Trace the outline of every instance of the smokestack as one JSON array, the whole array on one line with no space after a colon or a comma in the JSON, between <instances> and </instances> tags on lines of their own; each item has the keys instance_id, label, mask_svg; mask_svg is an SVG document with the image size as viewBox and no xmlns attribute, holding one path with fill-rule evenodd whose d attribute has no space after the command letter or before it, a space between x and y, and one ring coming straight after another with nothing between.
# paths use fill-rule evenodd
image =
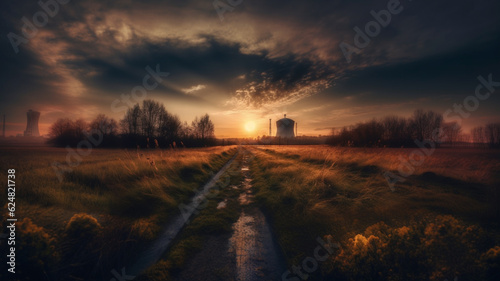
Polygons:
<instances>
[{"instance_id":1,"label":"smokestack","mask_svg":"<svg viewBox=\"0 0 500 281\"><path fill-rule=\"evenodd\" d=\"M296 131L295 136L298 137L298 123L296 123Z\"/></svg>"},{"instance_id":2,"label":"smokestack","mask_svg":"<svg viewBox=\"0 0 500 281\"><path fill-rule=\"evenodd\" d=\"M272 134L271 127L271 119L269 119L269 136L273 135Z\"/></svg>"},{"instance_id":3,"label":"smokestack","mask_svg":"<svg viewBox=\"0 0 500 281\"><path fill-rule=\"evenodd\" d=\"M6 116L4 113L3 118L3 122L2 133L2 137L5 137L5 132L6 120Z\"/></svg>"},{"instance_id":4,"label":"smokestack","mask_svg":"<svg viewBox=\"0 0 500 281\"><path fill-rule=\"evenodd\" d=\"M27 113L27 126L25 131L24 132L24 136L36 136L36 137L40 136L39 132L38 125L40 114L40 112L37 112L30 109Z\"/></svg>"}]
</instances>

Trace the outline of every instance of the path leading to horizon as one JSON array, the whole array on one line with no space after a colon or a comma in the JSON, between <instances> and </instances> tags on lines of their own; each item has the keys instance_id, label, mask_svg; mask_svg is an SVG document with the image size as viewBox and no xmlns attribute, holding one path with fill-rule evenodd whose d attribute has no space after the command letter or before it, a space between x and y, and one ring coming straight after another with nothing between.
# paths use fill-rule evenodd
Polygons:
<instances>
[{"instance_id":1,"label":"path leading to horizon","mask_svg":"<svg viewBox=\"0 0 500 281\"><path fill-rule=\"evenodd\" d=\"M174 279L181 281L188 280L192 281L201 280L205 281L218 280L256 281L265 280L279 280L286 269L285 262L267 219L260 209L254 205L252 180L249 165L252 160L251 153L247 150L242 148L212 179L193 199L191 204L196 204L196 197L203 196L210 191L220 177L227 172L230 165L236 165L243 177L239 184L228 187L239 191L237 200L242 208L237 220L232 226L232 232L209 236L204 243L201 250L192 256L180 272L174 274ZM181 233L186 219L180 216L171 221L162 235L148 248L130 271L130 275L137 276L160 259L170 248L176 237ZM225 208L227 199L219 202L219 208ZM242 153L242 163L233 160Z\"/></svg>"}]
</instances>

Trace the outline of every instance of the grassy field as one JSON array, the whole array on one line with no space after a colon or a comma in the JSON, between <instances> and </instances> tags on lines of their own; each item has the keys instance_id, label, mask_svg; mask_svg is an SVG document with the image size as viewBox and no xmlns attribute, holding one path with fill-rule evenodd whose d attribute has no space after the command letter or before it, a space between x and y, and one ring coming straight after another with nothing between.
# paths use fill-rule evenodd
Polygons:
<instances>
[{"instance_id":1,"label":"grassy field","mask_svg":"<svg viewBox=\"0 0 500 281\"><path fill-rule=\"evenodd\" d=\"M295 268L284 280L302 280L306 273L310 280L455 280L497 280L500 273L500 228L499 223L500 152L492 150L465 150L439 149L430 155L408 176L391 189L384 177L386 170L397 174L402 160L412 153L413 149L363 148L338 148L326 146L248 146L242 150L249 159L255 202L267 215L290 269ZM16 200L18 280L109 280L111 268L118 270L150 242L157 238L166 222L179 212L178 205L189 200L196 191L238 151L237 147L214 147L210 148L171 150L94 150L76 165L63 173L60 181L52 166L53 162L66 163L68 154L65 149L47 148L0 148L0 172L16 168ZM136 280L172 280L199 251L210 237L231 235L233 224L242 210L238 198L240 192L232 188L242 180L241 165L243 154L239 153L227 172L229 181L224 176L218 183L221 187L185 228L162 259ZM318 264L318 269L305 272L304 260L313 256L319 239L342 246ZM2 195L0 203L6 211L8 199ZM3 229L6 229L6 212L2 210ZM225 209L216 208L221 201L228 203ZM7 176L0 179L2 186L7 186ZM222 280L233 280L221 271ZM2 240L1 253L8 251ZM3 267L0 276L6 273Z\"/></svg>"},{"instance_id":2,"label":"grassy field","mask_svg":"<svg viewBox=\"0 0 500 281\"><path fill-rule=\"evenodd\" d=\"M341 242L342 248L331 258L323 263L320 271L313 273L315 280L432 280L452 280L457 276L464 280L496 280L488 270L495 267L497 275L500 259L498 214L499 206L498 191L500 180L500 155L499 151L438 149L404 181L396 184L394 193L389 187L383 175L384 171L397 171L400 158L410 154L412 149L385 149L339 148L312 146L262 146L252 148L255 158L252 167L259 202L273 220L275 229L290 265L300 265L303 259L312 255L318 237Z\"/></svg>"},{"instance_id":3,"label":"grassy field","mask_svg":"<svg viewBox=\"0 0 500 281\"><path fill-rule=\"evenodd\" d=\"M53 162L66 163L68 154L65 149L51 148L0 148L0 171L16 169L16 207L18 248L32 249L17 257L19 272L15 276L20 280L87 280L94 276L106 276L114 266L123 264L125 259L143 244L155 238L161 230L164 223L174 214L178 212L178 205L190 199L197 189L210 178L212 172L218 171L236 152L236 147L215 147L213 148L170 150L108 150L94 149L91 154L82 157L79 164L64 172L61 182L52 166ZM2 195L0 203L7 209L7 198ZM3 230L5 228L6 212L2 211ZM7 186L7 176L0 180L3 186Z\"/></svg>"},{"instance_id":4,"label":"grassy field","mask_svg":"<svg viewBox=\"0 0 500 281\"><path fill-rule=\"evenodd\" d=\"M237 220L243 207L238 202L239 191L233 188L236 185L243 179L240 170L244 155L245 154L240 151L225 176L220 179L207 197L206 207L199 209L199 213L185 228L176 239L176 242L166 254L154 265L150 268L142 275L137 278L138 281L161 281L176 280L176 277L180 271L184 270L189 260L202 250L208 239L215 236L230 235L233 230L231 225ZM226 270L218 272L221 280L234 280ZM225 208L218 208L219 202L225 202ZM200 264L196 266L202 267L207 265ZM219 245L223 248L226 245ZM203 279L202 275L199 279Z\"/></svg>"}]
</instances>

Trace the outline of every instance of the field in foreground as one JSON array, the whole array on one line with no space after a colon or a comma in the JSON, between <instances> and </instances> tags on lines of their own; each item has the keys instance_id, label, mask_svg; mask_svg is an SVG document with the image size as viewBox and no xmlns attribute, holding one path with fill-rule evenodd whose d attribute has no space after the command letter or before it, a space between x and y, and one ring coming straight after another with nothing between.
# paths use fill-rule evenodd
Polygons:
<instances>
[{"instance_id":1,"label":"field in foreground","mask_svg":"<svg viewBox=\"0 0 500 281\"><path fill-rule=\"evenodd\" d=\"M178 205L189 200L200 187L205 182L229 160L236 151L235 147L215 147L211 148L172 150L110 150L94 149L88 156L82 156L77 162L65 149L51 148L0 148L0 166L2 186L7 187L7 169L16 169L16 195L17 241L18 256L15 280L96 280L94 276L108 276L113 268L123 265L143 244L156 238L165 222L174 214L179 212ZM3 209L1 213L2 230L6 229L7 207L8 199L3 195L0 202ZM6 264L2 262L0 277L7 274ZM58 168L61 179L52 166L56 162L63 164ZM6 243L1 243L1 253L7 253ZM68 166L67 163L74 163L74 167Z\"/></svg>"},{"instance_id":2,"label":"field in foreground","mask_svg":"<svg viewBox=\"0 0 500 281\"><path fill-rule=\"evenodd\" d=\"M297 265L285 280L312 275L313 280L446 280L497 280L500 268L499 219L500 155L499 151L438 149L402 181L398 182L392 190L383 175L387 171L397 174L400 162L412 153L413 149L377 149L289 146L262 146L252 148L255 158L252 167L258 201L273 220L276 233L290 265ZM312 256L320 237L325 241L340 242L341 248L336 250L327 260L314 262L307 258ZM320 264L318 270L310 270L316 264Z\"/></svg>"},{"instance_id":3,"label":"field in foreground","mask_svg":"<svg viewBox=\"0 0 500 281\"><path fill-rule=\"evenodd\" d=\"M231 176L219 183L219 190L177 238L169 252L143 276L138 276L136 280L180 280L191 261L208 261L199 257L213 251L205 244L229 236L240 213L255 207L261 209L267 217L289 270L279 274L283 280L403 280L496 280L500 271L500 238L499 217L500 155L499 151L439 149L430 155L407 177L390 188L383 174L387 171L397 174L402 160L412 153L413 149L391 149L335 148L324 146L249 146L244 148L227 147L175 150L95 150L69 171L64 171L61 182L51 165L56 161L64 164L68 154L66 150L49 148L29 149L1 149L0 171L16 168L16 216L20 221L17 228L19 254L17 280L110 280L110 269L118 269L160 234L163 225L179 212L178 205L188 201L206 181L239 151L228 172ZM255 197L252 203L241 204L240 180L249 188L245 193ZM219 280L235 280L228 270L216 272ZM217 250L223 254L226 244L217 244ZM1 197L1 205L7 210L7 198ZM6 213L2 211L3 230L5 226ZM318 243L328 250L316 251ZM6 252L3 240L0 251ZM6 187L6 176L0 182ZM0 274L5 275L6 269L2 268ZM206 280L201 275L195 280Z\"/></svg>"}]
</instances>

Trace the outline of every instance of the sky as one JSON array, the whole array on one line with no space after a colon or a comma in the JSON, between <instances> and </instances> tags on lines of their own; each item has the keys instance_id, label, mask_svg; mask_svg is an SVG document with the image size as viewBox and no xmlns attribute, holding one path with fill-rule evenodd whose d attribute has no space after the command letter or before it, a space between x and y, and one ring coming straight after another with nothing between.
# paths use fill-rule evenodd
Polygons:
<instances>
[{"instance_id":1,"label":"sky","mask_svg":"<svg viewBox=\"0 0 500 281\"><path fill-rule=\"evenodd\" d=\"M6 114L7 136L22 133L26 126L26 112L31 109L41 112L40 133L46 135L51 124L59 118L84 119L89 121L101 113L120 121L128 107L145 99L153 99L163 103L167 110L189 123L196 117L208 113L215 124L215 137L254 137L268 134L269 118L274 122L285 115L297 122L299 135L325 135L338 128L389 115L410 116L415 109L424 109L444 113L474 96L480 77L500 82L500 2L491 0L444 1L408 0L325 1L273 0L221 0L145 1L123 0L97 1L57 0L25 1L3 0L0 4L0 28L2 35L0 42L0 114ZM465 133L474 126L500 121L500 89L477 103L468 116L460 119Z\"/></svg>"}]
</instances>

